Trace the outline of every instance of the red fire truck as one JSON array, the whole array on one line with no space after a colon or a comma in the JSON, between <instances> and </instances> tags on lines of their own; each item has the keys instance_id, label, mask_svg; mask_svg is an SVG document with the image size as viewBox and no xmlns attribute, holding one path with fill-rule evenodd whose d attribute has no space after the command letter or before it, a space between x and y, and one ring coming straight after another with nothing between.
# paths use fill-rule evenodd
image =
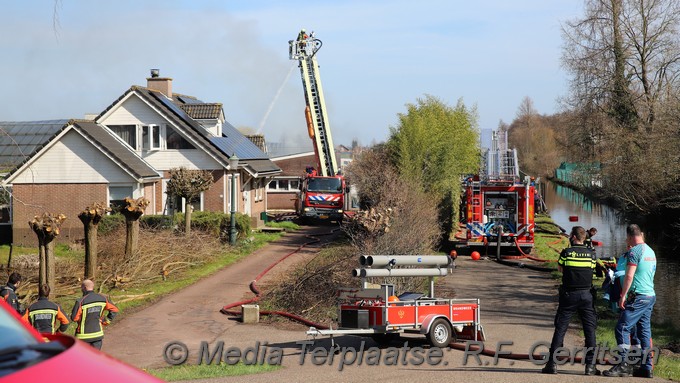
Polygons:
<instances>
[{"instance_id":1,"label":"red fire truck","mask_svg":"<svg viewBox=\"0 0 680 383\"><path fill-rule=\"evenodd\" d=\"M309 137L312 139L317 162L317 168L309 169L303 180L296 202L296 211L302 219L314 218L318 219L343 220L347 188L344 177L339 174L327 112L319 72L316 55L322 45L321 41L308 34L303 28L295 40L289 40L289 52L290 60L298 60L303 84L306 105L305 114Z\"/></svg>"},{"instance_id":2,"label":"red fire truck","mask_svg":"<svg viewBox=\"0 0 680 383\"><path fill-rule=\"evenodd\" d=\"M474 249L489 245L496 248L499 234L501 238L500 247L518 247L525 253L530 252L534 244L534 202L535 188L528 179L520 183L488 182L484 183L473 178L466 181L464 198L466 239L465 244Z\"/></svg>"},{"instance_id":3,"label":"red fire truck","mask_svg":"<svg viewBox=\"0 0 680 383\"><path fill-rule=\"evenodd\" d=\"M461 245L479 250L488 246L496 248L516 248L525 253L530 252L534 244L534 204L536 192L533 180L528 176L521 181L517 165L517 153L515 149L507 149L507 142L503 143L503 138L494 132L492 147L488 152L480 174L467 178L464 184L464 194L462 198L461 212L463 216L465 239L459 238Z\"/></svg>"}]
</instances>

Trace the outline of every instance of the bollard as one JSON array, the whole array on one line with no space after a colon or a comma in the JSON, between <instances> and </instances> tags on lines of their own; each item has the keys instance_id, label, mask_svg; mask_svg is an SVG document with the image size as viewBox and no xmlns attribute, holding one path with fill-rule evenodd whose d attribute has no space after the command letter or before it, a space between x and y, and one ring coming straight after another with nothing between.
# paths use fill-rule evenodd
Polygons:
<instances>
[{"instance_id":1,"label":"bollard","mask_svg":"<svg viewBox=\"0 0 680 383\"><path fill-rule=\"evenodd\" d=\"M246 304L241 306L242 310L242 323L259 323L259 305Z\"/></svg>"}]
</instances>

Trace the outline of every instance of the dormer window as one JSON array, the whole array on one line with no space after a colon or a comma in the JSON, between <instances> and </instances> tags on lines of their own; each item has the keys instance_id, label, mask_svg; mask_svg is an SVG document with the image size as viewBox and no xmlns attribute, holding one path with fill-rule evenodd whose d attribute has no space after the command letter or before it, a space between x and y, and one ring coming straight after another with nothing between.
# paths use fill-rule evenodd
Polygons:
<instances>
[{"instance_id":1,"label":"dormer window","mask_svg":"<svg viewBox=\"0 0 680 383\"><path fill-rule=\"evenodd\" d=\"M136 125L110 125L109 127L112 131L132 148L135 149L137 148L137 134Z\"/></svg>"},{"instance_id":2,"label":"dormer window","mask_svg":"<svg viewBox=\"0 0 680 383\"><path fill-rule=\"evenodd\" d=\"M108 125L108 128L132 148L135 150L153 151L160 150L171 150L194 149L196 148L173 128L166 124L162 125L152 124L146 125Z\"/></svg>"},{"instance_id":3,"label":"dormer window","mask_svg":"<svg viewBox=\"0 0 680 383\"><path fill-rule=\"evenodd\" d=\"M195 149L193 145L189 142L177 132L169 126L166 125L166 149Z\"/></svg>"},{"instance_id":4,"label":"dormer window","mask_svg":"<svg viewBox=\"0 0 680 383\"><path fill-rule=\"evenodd\" d=\"M142 150L161 150L161 128L159 125L151 124L142 127Z\"/></svg>"}]
</instances>

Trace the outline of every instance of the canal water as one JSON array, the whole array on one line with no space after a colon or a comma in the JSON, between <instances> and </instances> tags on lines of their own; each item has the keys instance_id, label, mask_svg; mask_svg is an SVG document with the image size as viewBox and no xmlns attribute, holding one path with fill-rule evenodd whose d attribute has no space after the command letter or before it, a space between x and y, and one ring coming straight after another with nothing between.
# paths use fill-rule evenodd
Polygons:
<instances>
[{"instance_id":1,"label":"canal water","mask_svg":"<svg viewBox=\"0 0 680 383\"><path fill-rule=\"evenodd\" d=\"M603 246L598 248L598 252L605 256L616 256L626 251L625 234L625 228L628 223L620 217L615 210L605 205L594 202L582 194L563 186L548 182L542 185L548 211L553 220L568 232L572 226L578 225L588 229L594 226L598 231L594 239L603 242ZM671 321L676 322L680 315L680 287L678 283L680 279L680 256L676 254L680 249L660 246L654 239L661 237L660 233L647 233L646 242L655 250L657 258L657 270L655 276L655 287L657 298L652 319L654 322ZM578 217L578 222L572 222L568 220L572 216Z\"/></svg>"}]
</instances>

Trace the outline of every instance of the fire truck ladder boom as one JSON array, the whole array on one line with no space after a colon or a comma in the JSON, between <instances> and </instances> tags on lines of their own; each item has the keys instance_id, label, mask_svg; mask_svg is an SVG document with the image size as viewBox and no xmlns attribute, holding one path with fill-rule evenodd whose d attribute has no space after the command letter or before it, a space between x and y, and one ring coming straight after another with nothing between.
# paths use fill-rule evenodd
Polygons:
<instances>
[{"instance_id":1,"label":"fire truck ladder boom","mask_svg":"<svg viewBox=\"0 0 680 383\"><path fill-rule=\"evenodd\" d=\"M302 31L296 40L289 40L289 47L290 59L299 61L299 63L307 107L311 116L310 138L313 140L320 167L319 172L321 176L335 176L338 169L334 149L320 77L318 65L315 56L322 44L320 40L308 36ZM310 123L308 115L308 124Z\"/></svg>"}]
</instances>

